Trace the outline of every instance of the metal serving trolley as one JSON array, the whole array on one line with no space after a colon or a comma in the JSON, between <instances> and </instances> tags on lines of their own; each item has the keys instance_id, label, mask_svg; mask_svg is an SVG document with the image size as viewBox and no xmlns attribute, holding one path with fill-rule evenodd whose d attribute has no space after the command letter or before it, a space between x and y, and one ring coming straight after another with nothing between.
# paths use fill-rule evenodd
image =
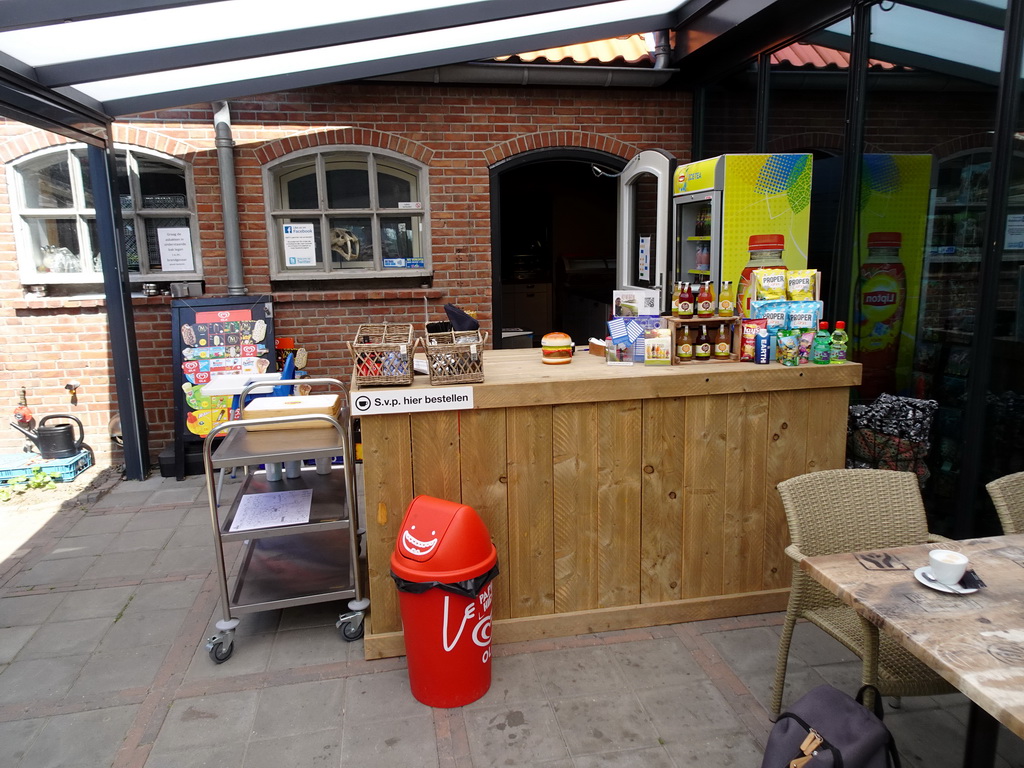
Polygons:
<instances>
[{"instance_id":1,"label":"metal serving trolley","mask_svg":"<svg viewBox=\"0 0 1024 768\"><path fill-rule=\"evenodd\" d=\"M340 390L341 409L336 419L324 414L306 414L253 419L240 419L217 424L204 440L203 458L221 589L221 619L216 622L217 633L205 644L213 661L221 664L233 655L235 630L242 614L348 598L348 612L341 614L336 624L343 638L351 642L363 636L365 612L369 605L361 587L350 409L347 388L334 378L275 381L279 385L329 385ZM248 495L311 490L308 520L232 530L239 510ZM246 477L236 498L221 515L215 471L225 472L244 466ZM229 584L223 545L233 541L244 541L244 552L239 570ZM242 412L249 392L267 383L254 382L243 389L239 401ZM289 428L290 423L324 421L323 428ZM341 456L341 467L332 466L333 458ZM215 438L225 434L223 441L214 449ZM253 431L254 427L273 428L267 431ZM316 460L315 466L304 465L306 460Z\"/></svg>"}]
</instances>

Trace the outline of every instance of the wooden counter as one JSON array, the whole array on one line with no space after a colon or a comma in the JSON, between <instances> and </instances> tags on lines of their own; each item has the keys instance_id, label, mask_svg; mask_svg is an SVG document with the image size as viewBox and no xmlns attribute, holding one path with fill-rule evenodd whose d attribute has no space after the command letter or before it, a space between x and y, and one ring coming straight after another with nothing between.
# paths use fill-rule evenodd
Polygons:
<instances>
[{"instance_id":1,"label":"wooden counter","mask_svg":"<svg viewBox=\"0 0 1024 768\"><path fill-rule=\"evenodd\" d=\"M426 494L471 505L486 522L496 546L501 573L494 582L493 639L496 643L785 610L790 572L783 550L789 536L775 484L794 475L844 466L849 387L860 383L861 365L787 367L744 363L697 363L673 367L609 366L583 349L568 366L542 365L539 350L486 351L483 383L473 385L472 410L362 416L370 614L364 643L367 659L404 654L396 588L389 574L389 560L406 507L415 495ZM410 389L431 389L426 376L418 376ZM352 394L372 394L376 388L364 386Z\"/></svg>"}]
</instances>

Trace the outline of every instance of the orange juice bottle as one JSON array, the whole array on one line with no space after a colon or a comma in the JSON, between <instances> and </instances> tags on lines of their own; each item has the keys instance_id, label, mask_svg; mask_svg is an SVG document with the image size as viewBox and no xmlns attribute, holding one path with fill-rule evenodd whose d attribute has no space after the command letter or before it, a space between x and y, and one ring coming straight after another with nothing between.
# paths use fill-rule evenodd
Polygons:
<instances>
[{"instance_id":1,"label":"orange juice bottle","mask_svg":"<svg viewBox=\"0 0 1024 768\"><path fill-rule=\"evenodd\" d=\"M718 315L722 317L731 317L735 315L735 291L732 281L722 281L718 307Z\"/></svg>"},{"instance_id":2,"label":"orange juice bottle","mask_svg":"<svg viewBox=\"0 0 1024 768\"><path fill-rule=\"evenodd\" d=\"M705 318L714 316L716 307L714 297L711 281L705 281L701 283L701 287L696 300L697 312L698 317Z\"/></svg>"},{"instance_id":3,"label":"orange juice bottle","mask_svg":"<svg viewBox=\"0 0 1024 768\"><path fill-rule=\"evenodd\" d=\"M694 351L695 358L699 360L708 360L711 356L711 346L706 326L702 325L696 340Z\"/></svg>"},{"instance_id":4,"label":"orange juice bottle","mask_svg":"<svg viewBox=\"0 0 1024 768\"><path fill-rule=\"evenodd\" d=\"M729 359L731 352L731 331L727 329L726 325L722 324L719 329L713 352L713 356L717 359Z\"/></svg>"}]
</instances>

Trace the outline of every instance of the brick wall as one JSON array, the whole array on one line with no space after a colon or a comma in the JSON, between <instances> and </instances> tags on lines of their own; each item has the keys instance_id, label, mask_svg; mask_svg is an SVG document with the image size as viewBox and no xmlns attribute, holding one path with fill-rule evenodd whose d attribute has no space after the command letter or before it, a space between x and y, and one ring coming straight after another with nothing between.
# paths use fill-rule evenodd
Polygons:
<instances>
[{"instance_id":1,"label":"brick wall","mask_svg":"<svg viewBox=\"0 0 1024 768\"><path fill-rule=\"evenodd\" d=\"M273 293L276 334L296 337L309 351L311 373L347 377L349 360L344 344L362 321L385 319L422 325L425 299L432 317L438 320L447 301L476 312L489 332L491 316L490 168L520 153L568 147L602 150L626 159L642 149L664 148L682 160L689 160L691 109L689 94L669 91L475 88L356 84L265 95L231 102L244 272L249 293ZM261 167L271 160L304 147L349 144L388 148L419 160L429 167L434 279L430 288L349 290L341 280L325 290L297 290L285 283L271 285ZM86 426L87 440L104 460L111 449L106 426L116 410L104 301L93 299L26 299L18 274L5 174L0 174L0 376L0 414L14 409L22 385L36 415L72 411ZM120 119L114 125L115 141L167 153L192 164L207 296L224 296L227 286L212 109L202 105ZM170 300L162 296L134 300L137 340L151 450L154 456L173 436ZM20 124L0 121L0 163L7 163L41 147L63 143L64 139ZM22 441L14 429L0 429L0 452L18 451ZM81 382L77 405L71 406L64 384L72 378Z\"/></svg>"}]
</instances>

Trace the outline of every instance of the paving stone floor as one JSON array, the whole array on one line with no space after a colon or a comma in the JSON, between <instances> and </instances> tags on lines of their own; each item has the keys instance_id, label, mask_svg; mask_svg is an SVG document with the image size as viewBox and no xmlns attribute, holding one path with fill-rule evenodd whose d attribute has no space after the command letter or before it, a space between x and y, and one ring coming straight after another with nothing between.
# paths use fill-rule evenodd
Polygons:
<instances>
[{"instance_id":1,"label":"paving stone floor","mask_svg":"<svg viewBox=\"0 0 1024 768\"><path fill-rule=\"evenodd\" d=\"M76 504L36 512L39 529L24 542L6 542L10 554L0 565L0 762L6 768L194 768L268 768L318 766L481 768L486 766L607 767L757 766L771 725L766 710L782 615L774 614L494 646L492 688L481 700L457 709L432 709L411 698L404 658L364 661L361 641L344 643L333 625L344 603L331 603L245 615L238 630L233 658L214 665L203 645L219 615L211 526L201 478L171 479L153 477L143 482L116 482ZM968 704L958 695L906 700L886 717L907 768L952 768L960 765ZM846 650L810 625L798 625L791 658L786 702L824 680L850 691L856 690L860 664ZM1000 738L999 768L1024 768L1024 746L1006 732ZM240 549L228 548L232 562Z\"/></svg>"}]
</instances>

